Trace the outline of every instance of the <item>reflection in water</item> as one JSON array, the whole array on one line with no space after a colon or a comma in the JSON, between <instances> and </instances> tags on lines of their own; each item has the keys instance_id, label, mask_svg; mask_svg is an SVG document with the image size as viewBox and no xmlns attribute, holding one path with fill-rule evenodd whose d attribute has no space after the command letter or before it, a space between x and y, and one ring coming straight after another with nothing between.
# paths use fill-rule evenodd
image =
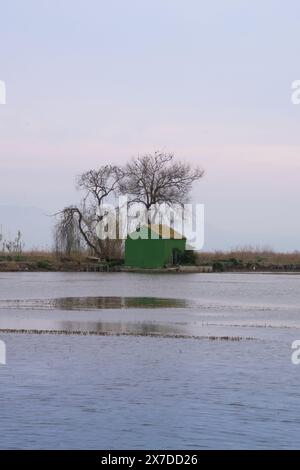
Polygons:
<instances>
[{"instance_id":1,"label":"reflection in water","mask_svg":"<svg viewBox=\"0 0 300 470\"><path fill-rule=\"evenodd\" d=\"M0 300L0 309L5 308L39 310L43 309L50 310L86 310L109 309L143 308L186 308L191 306L191 302L185 299L155 298L157 297L114 297L103 296L99 297L69 297L49 299L6 300Z\"/></svg>"},{"instance_id":2,"label":"reflection in water","mask_svg":"<svg viewBox=\"0 0 300 470\"><path fill-rule=\"evenodd\" d=\"M63 313L58 314L59 318L47 313L47 311L90 311L110 309L161 309L188 308L195 307L196 303L188 300L153 297L122 297L103 296L99 297L67 297L48 299L0 300L0 307L4 312L14 310L7 316L0 315L0 333L10 332L43 334L47 333L58 334L97 335L120 335L153 336L173 338L186 338L226 340L241 340L240 336L214 336L210 333L204 336L200 325L196 327L194 323L169 321L162 314L158 321L154 320L150 312L150 320L130 320L121 314L118 320L114 317L114 321L107 321L91 318L92 314L87 314L80 320L71 318L67 320L63 318ZM32 319L28 315L28 311L40 311ZM24 314L16 315L17 310L25 310Z\"/></svg>"},{"instance_id":3,"label":"reflection in water","mask_svg":"<svg viewBox=\"0 0 300 470\"><path fill-rule=\"evenodd\" d=\"M97 334L104 335L102 334L127 335L140 335L145 336L150 335L169 336L173 336L176 334L184 334L182 329L179 330L175 325L169 325L157 323L145 322L93 322L64 321L60 321L57 329L70 333L75 332L87 332L90 334Z\"/></svg>"}]
</instances>

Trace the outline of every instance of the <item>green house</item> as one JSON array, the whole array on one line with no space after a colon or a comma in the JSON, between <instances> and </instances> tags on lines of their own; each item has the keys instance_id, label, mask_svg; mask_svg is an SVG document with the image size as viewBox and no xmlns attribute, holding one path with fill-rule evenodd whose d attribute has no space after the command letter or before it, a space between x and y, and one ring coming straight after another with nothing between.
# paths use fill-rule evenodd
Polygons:
<instances>
[{"instance_id":1,"label":"green house","mask_svg":"<svg viewBox=\"0 0 300 470\"><path fill-rule=\"evenodd\" d=\"M129 267L150 268L161 268L167 265L175 265L179 263L186 247L186 238L165 225L145 225L135 232L129 234L125 242L125 265Z\"/></svg>"}]
</instances>

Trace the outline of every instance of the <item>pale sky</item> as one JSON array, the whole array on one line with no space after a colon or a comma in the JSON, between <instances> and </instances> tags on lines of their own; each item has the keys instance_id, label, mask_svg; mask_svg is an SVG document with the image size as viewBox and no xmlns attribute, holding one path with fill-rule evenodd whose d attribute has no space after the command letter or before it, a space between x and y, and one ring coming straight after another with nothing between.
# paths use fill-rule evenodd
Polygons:
<instances>
[{"instance_id":1,"label":"pale sky","mask_svg":"<svg viewBox=\"0 0 300 470\"><path fill-rule=\"evenodd\" d=\"M300 224L299 211L300 189L300 106L291 104L291 83L300 78L300 3L296 0L217 0L83 0L12 0L0 3L0 80L5 80L7 91L7 105L0 105L0 206L35 206L47 211L55 211L75 201L74 178L80 172L107 163L122 163L135 154L161 149L174 152L178 157L204 167L207 175L194 191L194 201L205 204L207 233L205 248L214 249L248 245L266 245L283 250L300 249Z\"/></svg>"}]
</instances>

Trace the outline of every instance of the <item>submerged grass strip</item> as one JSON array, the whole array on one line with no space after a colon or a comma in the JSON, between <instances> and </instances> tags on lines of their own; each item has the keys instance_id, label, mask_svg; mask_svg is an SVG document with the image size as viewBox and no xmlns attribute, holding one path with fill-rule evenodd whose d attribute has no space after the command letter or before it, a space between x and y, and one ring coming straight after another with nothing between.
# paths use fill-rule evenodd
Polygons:
<instances>
[{"instance_id":1,"label":"submerged grass strip","mask_svg":"<svg viewBox=\"0 0 300 470\"><path fill-rule=\"evenodd\" d=\"M0 329L0 334L40 334L67 335L90 336L123 336L146 337L168 338L181 339L195 339L199 340L222 341L235 341L256 340L252 337L230 336L213 336L215 335L205 336L188 335L180 334L170 334L150 333L144 334L140 333L124 332L106 332L84 331L76 330L72 331L64 330L50 330L28 329Z\"/></svg>"}]
</instances>

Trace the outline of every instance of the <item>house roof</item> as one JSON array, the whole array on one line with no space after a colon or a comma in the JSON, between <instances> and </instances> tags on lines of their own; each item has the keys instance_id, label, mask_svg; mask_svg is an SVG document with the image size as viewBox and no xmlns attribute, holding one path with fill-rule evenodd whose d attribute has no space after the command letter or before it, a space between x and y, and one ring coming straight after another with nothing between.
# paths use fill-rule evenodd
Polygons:
<instances>
[{"instance_id":1,"label":"house roof","mask_svg":"<svg viewBox=\"0 0 300 470\"><path fill-rule=\"evenodd\" d=\"M150 229L152 233L155 233L159 238L168 239L185 239L186 237L181 234L170 227L166 225L162 224L149 224L141 227L139 231L137 229L134 233L141 232L145 230L146 229ZM152 237L155 238L157 237Z\"/></svg>"}]
</instances>

